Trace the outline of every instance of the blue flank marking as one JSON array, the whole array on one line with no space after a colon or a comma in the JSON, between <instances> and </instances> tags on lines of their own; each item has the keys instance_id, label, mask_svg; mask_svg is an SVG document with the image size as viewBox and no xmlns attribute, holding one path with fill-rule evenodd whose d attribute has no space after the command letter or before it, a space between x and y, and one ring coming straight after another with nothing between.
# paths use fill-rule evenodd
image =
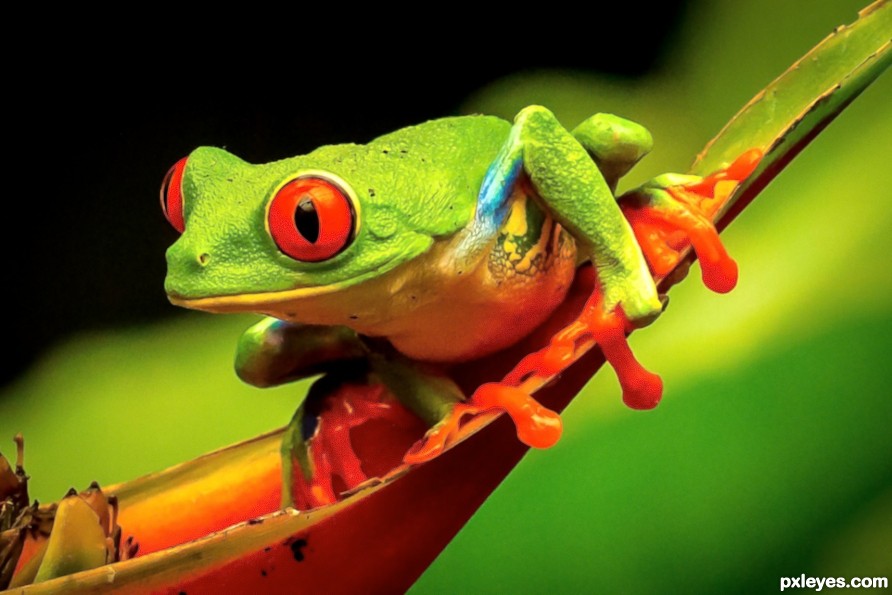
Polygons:
<instances>
[{"instance_id":1,"label":"blue flank marking","mask_svg":"<svg viewBox=\"0 0 892 595\"><path fill-rule=\"evenodd\" d=\"M522 168L522 159L519 154L512 162L498 160L491 165L484 179L478 198L478 203L475 218L475 226L479 226L491 234L500 226L507 211L508 203L508 198Z\"/></svg>"},{"instance_id":2,"label":"blue flank marking","mask_svg":"<svg viewBox=\"0 0 892 595\"><path fill-rule=\"evenodd\" d=\"M518 127L514 127L511 132L507 141L488 170L480 189L475 217L468 235L458 250L462 255L468 256L491 240L503 222L508 210L510 194L522 169L523 159Z\"/></svg>"}]
</instances>

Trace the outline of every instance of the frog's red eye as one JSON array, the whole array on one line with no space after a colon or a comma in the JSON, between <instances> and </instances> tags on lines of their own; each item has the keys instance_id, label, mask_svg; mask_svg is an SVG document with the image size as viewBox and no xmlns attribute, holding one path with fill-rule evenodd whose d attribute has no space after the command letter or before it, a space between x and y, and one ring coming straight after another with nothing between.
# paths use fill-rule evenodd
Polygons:
<instances>
[{"instance_id":1,"label":"frog's red eye","mask_svg":"<svg viewBox=\"0 0 892 595\"><path fill-rule=\"evenodd\" d=\"M183 212L183 204L182 181L183 174L186 164L187 158L185 157L178 161L168 171L163 180L160 193L160 197L162 209L166 218L175 229L181 233L183 233L185 226Z\"/></svg>"},{"instance_id":2,"label":"frog's red eye","mask_svg":"<svg viewBox=\"0 0 892 595\"><path fill-rule=\"evenodd\" d=\"M330 259L346 248L353 239L355 224L355 213L352 201L342 188L330 180L316 176L306 176L294 179L281 188L271 202L268 215L268 220L271 236L281 251L293 259L308 262L316 262Z\"/></svg>"}]
</instances>

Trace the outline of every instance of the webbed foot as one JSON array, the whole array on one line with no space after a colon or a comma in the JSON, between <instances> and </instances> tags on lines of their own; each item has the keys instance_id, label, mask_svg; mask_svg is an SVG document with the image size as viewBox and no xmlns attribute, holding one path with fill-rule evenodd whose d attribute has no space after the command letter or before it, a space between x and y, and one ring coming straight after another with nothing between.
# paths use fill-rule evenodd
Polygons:
<instances>
[{"instance_id":1,"label":"webbed foot","mask_svg":"<svg viewBox=\"0 0 892 595\"><path fill-rule=\"evenodd\" d=\"M653 273L660 276L668 274L678 262L681 250L690 242L701 264L703 281L708 288L719 293L727 293L735 287L738 277L737 264L727 253L711 220L713 216L741 181L750 175L761 159L763 153L757 149L751 149L740 156L729 166L703 178L668 174L657 178L620 198L621 207L633 230L644 255Z\"/></svg>"},{"instance_id":2,"label":"webbed foot","mask_svg":"<svg viewBox=\"0 0 892 595\"><path fill-rule=\"evenodd\" d=\"M562 423L559 415L541 405L527 393L510 384L493 382L481 385L466 402L454 404L449 414L441 421L431 428L423 438L411 448L404 458L404 462L410 464L422 463L437 458L456 438L464 417L490 411L504 411L511 417L515 424L520 441L534 448L547 448L553 446L558 440L562 432Z\"/></svg>"}]
</instances>

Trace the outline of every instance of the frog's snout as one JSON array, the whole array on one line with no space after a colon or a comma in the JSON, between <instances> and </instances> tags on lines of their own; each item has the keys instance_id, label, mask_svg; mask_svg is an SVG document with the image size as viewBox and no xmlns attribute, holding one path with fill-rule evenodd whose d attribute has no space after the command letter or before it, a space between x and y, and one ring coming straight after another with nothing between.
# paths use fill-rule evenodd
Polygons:
<instances>
[{"instance_id":1,"label":"frog's snout","mask_svg":"<svg viewBox=\"0 0 892 595\"><path fill-rule=\"evenodd\" d=\"M178 241L169 248L166 254L166 258L168 267L168 274L181 270L186 273L197 274L211 263L212 259L212 251L204 246L184 246L182 241Z\"/></svg>"},{"instance_id":2,"label":"frog's snout","mask_svg":"<svg viewBox=\"0 0 892 595\"><path fill-rule=\"evenodd\" d=\"M165 281L165 289L168 295L173 298L191 298L202 293L203 279L206 275L207 270L213 259L211 250L205 247L184 245L183 241L178 241L168 249L166 254L167 266L167 275Z\"/></svg>"}]
</instances>

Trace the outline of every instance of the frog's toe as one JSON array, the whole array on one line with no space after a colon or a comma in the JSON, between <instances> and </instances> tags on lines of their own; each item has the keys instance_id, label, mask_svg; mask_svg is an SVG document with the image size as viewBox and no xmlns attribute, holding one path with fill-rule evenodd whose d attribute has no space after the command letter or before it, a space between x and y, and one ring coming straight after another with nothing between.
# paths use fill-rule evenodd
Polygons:
<instances>
[{"instance_id":1,"label":"frog's toe","mask_svg":"<svg viewBox=\"0 0 892 595\"><path fill-rule=\"evenodd\" d=\"M424 463L434 459L440 455L445 450L448 433L439 429L434 429L422 439L415 443L407 452L403 458L403 463L412 465Z\"/></svg>"},{"instance_id":2,"label":"frog's toe","mask_svg":"<svg viewBox=\"0 0 892 595\"><path fill-rule=\"evenodd\" d=\"M661 377L643 368L632 356L629 363L625 365L625 370L623 374L618 374L623 393L623 402L632 409L643 410L653 409L659 404L663 393L663 383Z\"/></svg>"},{"instance_id":3,"label":"frog's toe","mask_svg":"<svg viewBox=\"0 0 892 595\"><path fill-rule=\"evenodd\" d=\"M550 377L555 376L563 371L572 363L575 353L575 339L569 338L562 340L554 337L546 347L523 358L503 379L502 383L506 385L517 386L527 377L534 374L544 377Z\"/></svg>"},{"instance_id":4,"label":"frog's toe","mask_svg":"<svg viewBox=\"0 0 892 595\"><path fill-rule=\"evenodd\" d=\"M645 369L635 357L628 344L626 334L633 326L620 306L611 311L605 311L597 291L587 306L583 316L595 340L598 344L607 361L615 371L623 392L623 402L632 409L652 409L661 401L663 390L663 383L659 376Z\"/></svg>"},{"instance_id":5,"label":"frog's toe","mask_svg":"<svg viewBox=\"0 0 892 595\"><path fill-rule=\"evenodd\" d=\"M511 417L515 424L519 440L529 446L536 448L549 448L558 441L562 433L562 422L559 414L543 406L521 389L502 383L487 383L479 387L470 399L471 404L481 411L494 410L503 410Z\"/></svg>"}]
</instances>

